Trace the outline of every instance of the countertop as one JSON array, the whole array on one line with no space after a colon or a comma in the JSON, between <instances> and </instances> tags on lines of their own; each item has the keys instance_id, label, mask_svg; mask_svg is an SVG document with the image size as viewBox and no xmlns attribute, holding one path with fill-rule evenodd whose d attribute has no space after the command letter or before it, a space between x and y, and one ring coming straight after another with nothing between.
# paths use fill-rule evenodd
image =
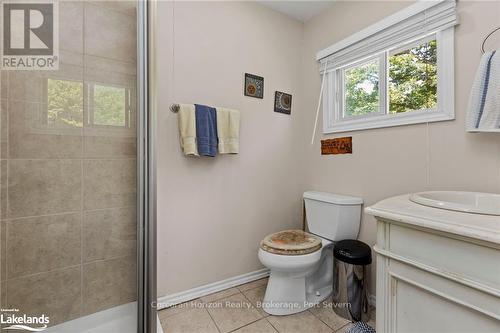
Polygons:
<instances>
[{"instance_id":1,"label":"countertop","mask_svg":"<svg viewBox=\"0 0 500 333\"><path fill-rule=\"evenodd\" d=\"M427 228L489 242L500 245L500 216L468 213L454 211L429 207L415 203L409 200L409 194L407 194L385 199L369 207L365 208L366 213L374 216L401 223Z\"/></svg>"}]
</instances>

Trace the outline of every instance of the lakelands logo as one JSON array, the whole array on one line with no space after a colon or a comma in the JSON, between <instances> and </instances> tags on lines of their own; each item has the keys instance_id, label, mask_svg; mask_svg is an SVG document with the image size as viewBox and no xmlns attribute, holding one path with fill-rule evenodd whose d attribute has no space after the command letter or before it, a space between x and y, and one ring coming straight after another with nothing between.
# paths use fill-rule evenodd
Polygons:
<instances>
[{"instance_id":1,"label":"lakelands logo","mask_svg":"<svg viewBox=\"0 0 500 333\"><path fill-rule=\"evenodd\" d=\"M58 5L57 1L50 0L30 1L21 1L2 1L1 11L0 16L3 21L1 25L2 49L0 68L6 70L58 70Z\"/></svg>"},{"instance_id":2,"label":"lakelands logo","mask_svg":"<svg viewBox=\"0 0 500 333\"><path fill-rule=\"evenodd\" d=\"M50 321L48 316L43 314L38 316L31 316L24 314L19 314L19 309L1 309L0 319L0 323L3 327L3 330L22 330L34 332L40 332L46 330Z\"/></svg>"}]
</instances>

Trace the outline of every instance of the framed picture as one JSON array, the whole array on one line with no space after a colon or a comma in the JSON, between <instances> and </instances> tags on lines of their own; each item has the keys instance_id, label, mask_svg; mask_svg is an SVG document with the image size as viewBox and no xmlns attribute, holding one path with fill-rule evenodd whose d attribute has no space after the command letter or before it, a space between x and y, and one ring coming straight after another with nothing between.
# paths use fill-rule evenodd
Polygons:
<instances>
[{"instance_id":1,"label":"framed picture","mask_svg":"<svg viewBox=\"0 0 500 333\"><path fill-rule=\"evenodd\" d=\"M264 78L259 76L247 73L245 73L244 95L246 96L258 98L262 99L263 98L264 90Z\"/></svg>"},{"instance_id":2,"label":"framed picture","mask_svg":"<svg viewBox=\"0 0 500 333\"><path fill-rule=\"evenodd\" d=\"M274 111L277 112L287 114L291 114L292 95L282 92L277 91L275 92L275 96Z\"/></svg>"}]
</instances>

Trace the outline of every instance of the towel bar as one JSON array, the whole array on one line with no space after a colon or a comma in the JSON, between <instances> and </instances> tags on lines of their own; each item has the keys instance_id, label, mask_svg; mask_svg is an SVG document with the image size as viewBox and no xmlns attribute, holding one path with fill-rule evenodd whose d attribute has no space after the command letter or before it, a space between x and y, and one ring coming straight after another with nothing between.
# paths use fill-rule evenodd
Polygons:
<instances>
[{"instance_id":1,"label":"towel bar","mask_svg":"<svg viewBox=\"0 0 500 333\"><path fill-rule=\"evenodd\" d=\"M171 104L170 107L170 111L174 113L178 113L180 108L179 104Z\"/></svg>"},{"instance_id":2,"label":"towel bar","mask_svg":"<svg viewBox=\"0 0 500 333\"><path fill-rule=\"evenodd\" d=\"M500 27L498 27L496 28L487 35L484 39L481 45L481 50L483 54L487 51L485 51L485 46L486 42L488 39L490 37L495 33L498 31L500 31Z\"/></svg>"}]
</instances>

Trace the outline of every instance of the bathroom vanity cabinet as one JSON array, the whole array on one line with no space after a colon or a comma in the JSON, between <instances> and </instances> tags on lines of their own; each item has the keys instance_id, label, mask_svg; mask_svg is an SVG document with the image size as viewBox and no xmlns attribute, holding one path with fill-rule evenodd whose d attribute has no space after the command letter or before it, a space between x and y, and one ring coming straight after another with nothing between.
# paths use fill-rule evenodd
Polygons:
<instances>
[{"instance_id":1,"label":"bathroom vanity cabinet","mask_svg":"<svg viewBox=\"0 0 500 333\"><path fill-rule=\"evenodd\" d=\"M377 267L376 331L385 333L424 332L500 332L500 216L465 213L424 206L410 201L409 194L384 200L366 209L367 213L376 217L377 229L377 242L374 247Z\"/></svg>"}]
</instances>

